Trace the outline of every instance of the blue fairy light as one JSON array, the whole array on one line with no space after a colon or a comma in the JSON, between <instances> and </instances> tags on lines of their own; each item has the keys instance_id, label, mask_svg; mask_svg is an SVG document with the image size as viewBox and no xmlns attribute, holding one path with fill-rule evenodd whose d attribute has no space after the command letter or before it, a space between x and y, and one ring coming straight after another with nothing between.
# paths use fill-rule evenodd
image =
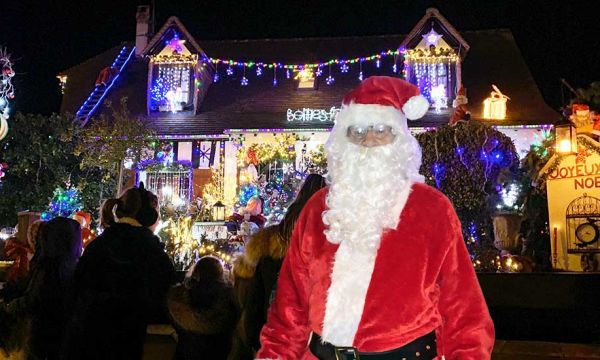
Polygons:
<instances>
[{"instance_id":1,"label":"blue fairy light","mask_svg":"<svg viewBox=\"0 0 600 360\"><path fill-rule=\"evenodd\" d=\"M216 83L219 81L220 77L218 73L215 73L213 77L213 82Z\"/></svg>"},{"instance_id":2,"label":"blue fairy light","mask_svg":"<svg viewBox=\"0 0 600 360\"><path fill-rule=\"evenodd\" d=\"M358 77L359 81L363 81L364 77L363 76L363 72L361 71L360 70L359 75Z\"/></svg>"},{"instance_id":3,"label":"blue fairy light","mask_svg":"<svg viewBox=\"0 0 600 360\"><path fill-rule=\"evenodd\" d=\"M498 164L502 163L504 159L504 154L501 152L503 151L495 150L490 154L492 162Z\"/></svg>"}]
</instances>

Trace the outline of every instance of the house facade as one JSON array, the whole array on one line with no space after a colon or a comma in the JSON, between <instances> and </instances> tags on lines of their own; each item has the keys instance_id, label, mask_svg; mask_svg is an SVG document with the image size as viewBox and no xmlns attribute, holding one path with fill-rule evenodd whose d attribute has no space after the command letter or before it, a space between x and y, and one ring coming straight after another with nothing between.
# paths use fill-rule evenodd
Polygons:
<instances>
[{"instance_id":1,"label":"house facade","mask_svg":"<svg viewBox=\"0 0 600 360\"><path fill-rule=\"evenodd\" d=\"M512 138L520 154L529 149L531 143L539 140L559 116L546 105L510 31L503 29L458 32L436 9L429 9L409 34L350 37L203 41L200 33L191 35L177 17L171 17L155 35L148 36L150 25L150 7L141 5L138 9L135 42L121 44L59 74L64 94L60 112L73 113L85 124L103 111L103 100L118 101L127 96L129 112L147 119L158 135L158 148L149 150L148 156L161 161L187 163L190 170L158 174L141 172L140 176L163 198L174 194L188 200L196 198L210 177L211 169L222 174L224 200L237 195L244 154L240 153L240 147L281 142L282 136L294 135L295 171L306 171L306 154L317 151L327 138L344 95L365 78L375 75L402 77L418 86L431 103L431 108L424 118L409 123L410 130L418 134L448 123L459 88L466 89L471 120L490 124Z\"/></svg>"}]
</instances>

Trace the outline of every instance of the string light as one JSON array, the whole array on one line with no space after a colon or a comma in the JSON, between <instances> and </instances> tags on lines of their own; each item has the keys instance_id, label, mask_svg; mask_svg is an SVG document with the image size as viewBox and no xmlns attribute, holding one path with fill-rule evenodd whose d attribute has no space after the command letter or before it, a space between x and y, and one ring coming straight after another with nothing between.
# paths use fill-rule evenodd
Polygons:
<instances>
[{"instance_id":1,"label":"string light","mask_svg":"<svg viewBox=\"0 0 600 360\"><path fill-rule=\"evenodd\" d=\"M388 49L369 56L357 57L346 60L339 58L330 59L326 61L313 63L293 64L295 63L283 63L279 62L265 63L253 61L244 61L215 58L209 58L208 60L214 64L223 63L227 65L240 67L245 66L251 68L255 66L259 67L268 68L296 69L309 68L317 68L333 64L353 64L360 61L376 61L387 56L395 56L399 54L400 50L390 50Z\"/></svg>"},{"instance_id":2,"label":"string light","mask_svg":"<svg viewBox=\"0 0 600 360\"><path fill-rule=\"evenodd\" d=\"M216 83L219 81L220 77L218 73L218 64L216 64L215 67L215 72L213 78L213 82Z\"/></svg>"},{"instance_id":3,"label":"string light","mask_svg":"<svg viewBox=\"0 0 600 360\"><path fill-rule=\"evenodd\" d=\"M327 85L331 85L333 84L335 80L333 76L331 74L331 65L329 65L329 75L326 79L326 83Z\"/></svg>"},{"instance_id":4,"label":"string light","mask_svg":"<svg viewBox=\"0 0 600 360\"><path fill-rule=\"evenodd\" d=\"M277 75L277 71L275 67L273 70L274 74L273 81L273 86L276 86L278 84Z\"/></svg>"},{"instance_id":5,"label":"string light","mask_svg":"<svg viewBox=\"0 0 600 360\"><path fill-rule=\"evenodd\" d=\"M240 82L241 84L241 86L247 86L248 84L248 80L245 75L246 66L245 68L244 66L243 75L243 76Z\"/></svg>"},{"instance_id":6,"label":"string light","mask_svg":"<svg viewBox=\"0 0 600 360\"><path fill-rule=\"evenodd\" d=\"M359 71L359 75L358 77L359 81L363 81L364 77L363 76L362 65L362 61L360 61L359 66L360 70Z\"/></svg>"}]
</instances>

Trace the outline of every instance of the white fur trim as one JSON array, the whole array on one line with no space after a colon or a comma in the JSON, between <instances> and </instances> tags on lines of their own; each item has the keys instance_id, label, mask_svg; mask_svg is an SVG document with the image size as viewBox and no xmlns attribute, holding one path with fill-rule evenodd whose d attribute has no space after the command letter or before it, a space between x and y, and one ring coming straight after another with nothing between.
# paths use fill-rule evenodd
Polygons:
<instances>
[{"instance_id":1,"label":"white fur trim","mask_svg":"<svg viewBox=\"0 0 600 360\"><path fill-rule=\"evenodd\" d=\"M402 110L406 116L410 120L416 120L424 116L428 110L430 106L429 102L423 95L417 95L412 97L403 105Z\"/></svg>"},{"instance_id":2,"label":"white fur trim","mask_svg":"<svg viewBox=\"0 0 600 360\"><path fill-rule=\"evenodd\" d=\"M328 290L322 333L322 340L338 346L352 346L363 312L367 293L375 263L379 243L375 246L362 246L346 241L342 241L335 255L333 268L331 276L331 284ZM397 202L391 212L395 213L399 223L401 214L411 192L412 183L408 183L405 189L401 191ZM380 242L381 232L378 237Z\"/></svg>"},{"instance_id":3,"label":"white fur trim","mask_svg":"<svg viewBox=\"0 0 600 360\"><path fill-rule=\"evenodd\" d=\"M395 127L395 128L407 126L402 112L392 106L388 106L375 104L359 104L351 103L351 104L344 106L336 118L336 124L345 128L352 125L366 125L383 124Z\"/></svg>"}]
</instances>

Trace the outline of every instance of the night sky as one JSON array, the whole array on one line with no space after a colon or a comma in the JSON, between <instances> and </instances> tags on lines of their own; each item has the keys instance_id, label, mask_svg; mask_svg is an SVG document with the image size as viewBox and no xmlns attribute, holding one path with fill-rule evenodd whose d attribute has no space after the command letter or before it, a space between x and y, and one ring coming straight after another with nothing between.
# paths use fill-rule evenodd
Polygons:
<instances>
[{"instance_id":1,"label":"night sky","mask_svg":"<svg viewBox=\"0 0 600 360\"><path fill-rule=\"evenodd\" d=\"M407 34L425 12L426 8L435 6L459 31L498 28L511 29L527 63L548 104L556 108L561 107L561 89L559 78L564 77L575 87L584 87L594 80L600 80L600 21L596 9L599 1L569 1L565 0L527 1L464 0L460 1L386 1L380 0L280 1L180 0L174 1L156 0L156 29L158 30L169 16L178 16L202 46L202 40L261 38L274 38L392 34ZM0 46L8 49L14 61L16 97L13 108L21 112L49 113L58 111L61 97L56 74L124 41L135 41L135 6L151 2L143 1L6 0L0 8ZM365 54L340 54L340 56L356 56Z\"/></svg>"}]
</instances>

